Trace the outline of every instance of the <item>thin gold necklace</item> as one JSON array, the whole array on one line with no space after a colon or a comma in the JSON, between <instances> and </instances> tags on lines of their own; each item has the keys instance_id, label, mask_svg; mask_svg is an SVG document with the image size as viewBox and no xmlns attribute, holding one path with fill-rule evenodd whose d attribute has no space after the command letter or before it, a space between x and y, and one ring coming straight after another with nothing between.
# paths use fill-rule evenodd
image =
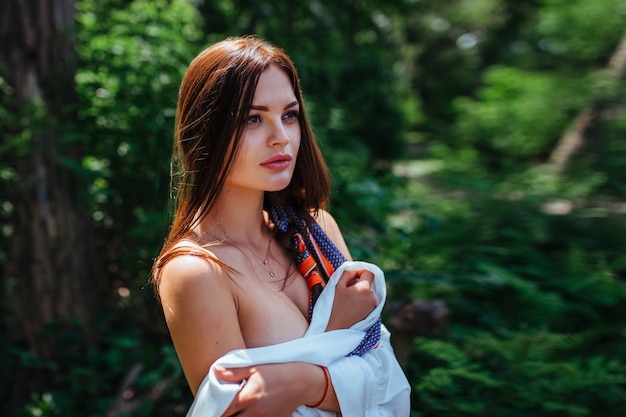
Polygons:
<instances>
[{"instance_id":1,"label":"thin gold necklace","mask_svg":"<svg viewBox=\"0 0 626 417\"><path fill-rule=\"evenodd\" d=\"M271 255L271 244L273 240L274 234L275 233L271 233L270 236L265 257L263 260L263 264L268 267L268 271L270 276L274 278L275 274L272 270L270 263Z\"/></svg>"},{"instance_id":2,"label":"thin gold necklace","mask_svg":"<svg viewBox=\"0 0 626 417\"><path fill-rule=\"evenodd\" d=\"M254 257L261 261L267 271L271 277L275 277L275 273L272 269L270 262L271 258L271 245L274 237L274 233L270 231L270 236L268 242L266 253L264 258L259 257L252 251L248 250ZM217 226L222 232L227 240L235 243L238 248L243 252L243 245L229 236L226 230L220 222L215 218L215 222Z\"/></svg>"}]
</instances>

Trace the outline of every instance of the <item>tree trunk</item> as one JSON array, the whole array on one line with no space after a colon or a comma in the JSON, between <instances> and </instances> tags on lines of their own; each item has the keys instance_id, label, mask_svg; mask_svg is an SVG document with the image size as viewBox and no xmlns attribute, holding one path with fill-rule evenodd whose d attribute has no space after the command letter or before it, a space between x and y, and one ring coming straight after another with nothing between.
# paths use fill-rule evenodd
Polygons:
<instances>
[{"instance_id":1,"label":"tree trunk","mask_svg":"<svg viewBox=\"0 0 626 417\"><path fill-rule=\"evenodd\" d=\"M0 130L4 136L0 150L0 168L13 174L0 176L0 205L6 209L8 227L2 228L7 242L6 259L2 267L3 284L1 289L12 317L2 336L19 351L11 369L0 370L0 386L11 387L7 392L0 391L0 402L7 407L22 400L32 392L40 392L50 383L40 370L17 359L24 353L45 361L55 361L55 339L44 335L43 330L52 323L79 321L88 324L96 305L99 284L95 278L93 256L93 239L87 213L78 206L78 194L83 193L75 167L80 167L80 149L74 135L70 134L75 121L76 93L74 78L76 68L75 39L75 0L1 0L0 8L0 72L5 84L3 102L6 117Z\"/></svg>"}]
</instances>

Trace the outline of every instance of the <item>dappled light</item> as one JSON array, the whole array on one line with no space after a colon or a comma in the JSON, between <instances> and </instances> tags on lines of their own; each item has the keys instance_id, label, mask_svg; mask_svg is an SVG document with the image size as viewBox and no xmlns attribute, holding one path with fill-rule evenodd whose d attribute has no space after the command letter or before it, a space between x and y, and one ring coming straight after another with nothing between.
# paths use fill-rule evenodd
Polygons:
<instances>
[{"instance_id":1,"label":"dappled light","mask_svg":"<svg viewBox=\"0 0 626 417\"><path fill-rule=\"evenodd\" d=\"M626 404L626 6L623 0L566 0L532 1L478 0L317 1L59 0L46 11L21 0L3 0L0 10L0 132L0 264L2 268L0 342L0 416L62 417L184 416L193 401L150 281L150 270L168 230L176 190L169 190L178 90L189 61L210 44L230 36L254 33L285 49L298 67L306 110L330 172L332 193L328 209L338 221L353 258L379 264L386 274L389 301L383 316L412 389L412 417L468 416L557 417L623 417Z\"/></svg>"}]
</instances>

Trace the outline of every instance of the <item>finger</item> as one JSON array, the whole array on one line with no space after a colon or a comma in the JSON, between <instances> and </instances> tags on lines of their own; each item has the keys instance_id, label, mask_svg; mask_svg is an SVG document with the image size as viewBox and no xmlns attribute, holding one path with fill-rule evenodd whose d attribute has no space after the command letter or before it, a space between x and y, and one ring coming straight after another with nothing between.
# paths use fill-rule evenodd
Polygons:
<instances>
[{"instance_id":1,"label":"finger","mask_svg":"<svg viewBox=\"0 0 626 417\"><path fill-rule=\"evenodd\" d=\"M359 280L364 280L370 282L368 283L372 283L374 280L374 275L371 271L365 270L360 270L362 271L357 271L359 274Z\"/></svg>"},{"instance_id":2,"label":"finger","mask_svg":"<svg viewBox=\"0 0 626 417\"><path fill-rule=\"evenodd\" d=\"M355 273L354 279L353 277L347 284L348 287L354 285L359 282L367 282L368 284L368 289L374 279L374 274L367 270L359 270L357 271L351 271Z\"/></svg>"},{"instance_id":3,"label":"finger","mask_svg":"<svg viewBox=\"0 0 626 417\"><path fill-rule=\"evenodd\" d=\"M358 293L364 294L368 293L372 293L371 292L372 283L369 281L365 279L360 279L360 278L354 282L351 286Z\"/></svg>"},{"instance_id":4,"label":"finger","mask_svg":"<svg viewBox=\"0 0 626 417\"><path fill-rule=\"evenodd\" d=\"M337 283L337 285L342 286L350 286L357 277L358 279L357 271L345 270L342 274L340 278Z\"/></svg>"},{"instance_id":5,"label":"finger","mask_svg":"<svg viewBox=\"0 0 626 417\"><path fill-rule=\"evenodd\" d=\"M218 378L226 382L234 382L239 383L245 379L249 378L252 373L252 367L232 368L225 368L220 365L216 365L214 368L215 373Z\"/></svg>"}]
</instances>

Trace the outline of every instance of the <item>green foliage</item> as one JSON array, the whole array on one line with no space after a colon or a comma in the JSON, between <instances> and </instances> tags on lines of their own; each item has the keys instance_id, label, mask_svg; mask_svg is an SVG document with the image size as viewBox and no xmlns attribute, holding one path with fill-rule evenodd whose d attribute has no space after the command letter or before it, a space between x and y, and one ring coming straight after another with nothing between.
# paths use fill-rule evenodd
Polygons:
<instances>
[{"instance_id":1,"label":"green foliage","mask_svg":"<svg viewBox=\"0 0 626 417\"><path fill-rule=\"evenodd\" d=\"M80 116L86 151L82 164L92 179L89 189L93 206L91 210L96 224L106 238L100 241L107 256L103 259L105 268L116 273L118 285L133 286L140 275L147 276L146 272L166 231L167 218L164 208L168 193L169 158L171 154L176 101L179 83L188 63L193 56L201 35L197 27L198 17L193 7L186 1L129 2L123 7L116 9L104 2L79 1L79 52L83 62L77 74L77 86L82 102Z\"/></svg>"},{"instance_id":2,"label":"green foliage","mask_svg":"<svg viewBox=\"0 0 626 417\"><path fill-rule=\"evenodd\" d=\"M189 61L206 45L230 35L257 33L287 50L300 70L307 109L331 170L333 185L331 209L343 230L354 257L379 263L387 272L390 300L443 299L451 312L447 330L415 340L406 370L413 388L412 416L620 416L626 404L626 326L626 257L625 178L626 83L606 68L623 34L626 11L621 0L532 1L490 0L342 2L211 1L79 0L77 17L80 63L76 78L79 100L79 123L69 131L83 144L84 157L75 168L89 181L86 198L98 236L101 268L108 273L105 312L96 323L52 323L46 336L59 341L54 361L44 361L19 346L7 346L0 337L0 360L38 369L50 379L48 391L32 393L30 402L15 412L15 416L103 416L110 409L126 374L138 364L143 368L125 395L137 400L164 381L169 383L158 404L146 399L133 414L139 416L184 415L191 399L146 276L166 232L169 162L178 85ZM549 169L549 157L575 115L593 107L594 119L584 132L582 144L562 173ZM15 137L0 145L1 162L11 153L28 152L28 137ZM5 110L10 92L0 78L0 123L15 123ZM16 181L8 165L1 163L0 181ZM95 339L87 338L84 325L95 327ZM15 208L0 204L0 219ZM3 315L2 326L7 327L11 317Z\"/></svg>"},{"instance_id":3,"label":"green foliage","mask_svg":"<svg viewBox=\"0 0 626 417\"><path fill-rule=\"evenodd\" d=\"M414 367L409 371L420 381L414 385L417 408L428 409L420 415L431 415L530 416L538 415L555 416L596 416L597 405L607 400L606 392L626 383L624 364L597 356L583 360L570 358L567 354L581 344L583 336L524 330L517 332L505 331L473 334L456 343L445 341L425 340L416 344ZM616 396L610 401L611 406L620 407L626 399ZM604 415L620 415L609 410Z\"/></svg>"},{"instance_id":4,"label":"green foliage","mask_svg":"<svg viewBox=\"0 0 626 417\"><path fill-rule=\"evenodd\" d=\"M549 52L573 62L587 63L599 60L604 61L613 51L613 46L616 41L616 34L623 32L626 9L623 2L619 0L605 0L593 2L588 2L581 0L570 1L562 0L543 0L544 6L538 16L537 23L538 35L543 38L539 41L539 46ZM594 36L587 36L593 33Z\"/></svg>"},{"instance_id":5,"label":"green foliage","mask_svg":"<svg viewBox=\"0 0 626 417\"><path fill-rule=\"evenodd\" d=\"M138 402L132 415L151 416L183 415L192 400L191 394L185 386L185 382L177 356L165 332L139 328L137 322L129 323L129 318L137 313L134 307L121 303L117 305L107 305L102 315L86 329L83 323L58 320L49 324L42 337L52 340L52 360L45 360L16 345L10 348L10 360L14 366L19 365L39 371L36 375L45 380L48 387L47 391L31 393L29 402L19 409L11 410L10 416L21 417L87 416L98 417L109 415L114 406L114 400L124 399L131 402ZM159 406L146 399L156 387L162 391L161 397L164 404Z\"/></svg>"},{"instance_id":6,"label":"green foliage","mask_svg":"<svg viewBox=\"0 0 626 417\"><path fill-rule=\"evenodd\" d=\"M444 299L452 312L447 333L416 340L407 370L413 385L414 415L487 416L618 416L626 399L623 351L626 298L623 248L626 244L626 222L623 213L623 170L616 164L626 156L620 144L624 135L624 83L604 69L623 35L625 10L615 2L556 2L478 2L496 18L480 21L480 14L456 13L468 2L453 2L445 6L423 5L428 12L407 17L417 23L407 31L424 47L414 57L425 74L416 79L426 118L414 127L426 152L417 155L422 160L401 162L395 171L407 178L406 207L390 221L383 247L390 256L388 273L395 298ZM589 106L598 110L592 125L584 133L584 143L563 174L552 171L546 161L575 115Z\"/></svg>"},{"instance_id":7,"label":"green foliage","mask_svg":"<svg viewBox=\"0 0 626 417\"><path fill-rule=\"evenodd\" d=\"M484 87L477 92L477 98L473 100L463 97L456 100L460 116L457 120L455 134L456 144L468 142L482 151L487 156L507 165L519 164L525 158L534 157L549 148L554 138L559 135L574 109L582 108L581 89L575 87L575 81L553 74L529 73L518 68L504 67L493 67L484 73ZM501 120L507 120L508 124L503 124ZM543 117L548 113L551 117ZM494 163L498 161L486 161Z\"/></svg>"}]
</instances>

